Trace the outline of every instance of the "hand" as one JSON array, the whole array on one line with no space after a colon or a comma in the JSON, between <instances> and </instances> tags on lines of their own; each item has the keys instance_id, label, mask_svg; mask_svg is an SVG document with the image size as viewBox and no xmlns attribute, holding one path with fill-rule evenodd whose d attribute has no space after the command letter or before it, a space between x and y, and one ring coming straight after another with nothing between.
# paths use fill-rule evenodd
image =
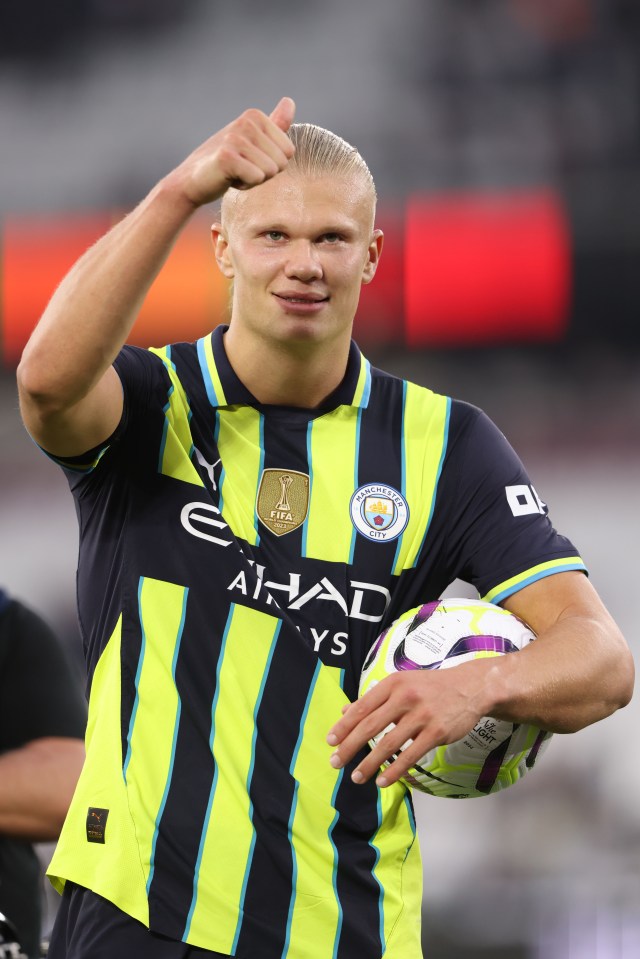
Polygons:
<instances>
[{"instance_id":1,"label":"hand","mask_svg":"<svg viewBox=\"0 0 640 959\"><path fill-rule=\"evenodd\" d=\"M178 179L188 200L196 207L217 200L230 186L245 190L262 183L284 170L294 152L294 147L286 133L293 121L295 110L294 100L284 96L269 116L257 109L250 109L210 138L192 153L174 172L172 176Z\"/></svg>"},{"instance_id":2,"label":"hand","mask_svg":"<svg viewBox=\"0 0 640 959\"><path fill-rule=\"evenodd\" d=\"M346 765L363 746L391 724L395 725L357 767L351 775L355 783L365 782L378 771L383 762L398 753L398 758L375 779L379 786L388 786L400 779L412 765L434 747L454 742L466 735L487 712L489 705L487 694L487 669L492 668L492 660L481 660L438 671L419 670L399 672L386 677L361 698L345 706L342 719L331 728L326 741L337 748L330 761L336 769ZM409 740L413 741L402 753L400 748Z\"/></svg>"}]
</instances>

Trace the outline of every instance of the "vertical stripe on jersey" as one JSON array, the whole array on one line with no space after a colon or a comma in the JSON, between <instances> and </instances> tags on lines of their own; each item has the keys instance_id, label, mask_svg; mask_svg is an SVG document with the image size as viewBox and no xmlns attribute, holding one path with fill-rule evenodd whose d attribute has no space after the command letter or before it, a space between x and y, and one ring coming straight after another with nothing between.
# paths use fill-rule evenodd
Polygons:
<instances>
[{"instance_id":1,"label":"vertical stripe on jersey","mask_svg":"<svg viewBox=\"0 0 640 959\"><path fill-rule=\"evenodd\" d=\"M342 671L318 663L300 722L300 733L289 769L296 782L289 823L289 834L293 863L292 890L285 945L281 957L313 955L310 944L321 942L326 945L326 958L334 957L342 921L342 910L336 890L337 849L332 837L337 814L330 801L335 795L337 785L341 778L341 771L336 770L329 764L330 746L326 750L326 757L318 757L318 743L324 743L327 731L327 704L322 687L318 687L318 678L322 672L342 675Z\"/></svg>"},{"instance_id":2,"label":"vertical stripe on jersey","mask_svg":"<svg viewBox=\"0 0 640 959\"><path fill-rule=\"evenodd\" d=\"M216 769L203 828L194 878L193 898L183 937L195 942L207 940L211 927L215 925L218 948L234 953L239 932L239 922L233 921L234 916L242 915L243 903L255 840L252 818L253 809L249 794L255 761L256 719L281 624L279 619L247 607L231 604L218 667L218 677L212 711L211 746L216 763ZM202 887L206 888L202 906L199 894Z\"/></svg>"},{"instance_id":3,"label":"vertical stripe on jersey","mask_svg":"<svg viewBox=\"0 0 640 959\"><path fill-rule=\"evenodd\" d=\"M339 818L339 814L336 809L329 831L329 836L334 855L334 865L332 879L333 888L339 912L338 917L338 922L331 959L336 959L337 956L344 915L342 906L339 899L337 881L339 862L339 857L338 850L333 835L334 830ZM336 797L344 774L344 769L340 769L331 799L332 806L335 806Z\"/></svg>"},{"instance_id":4,"label":"vertical stripe on jersey","mask_svg":"<svg viewBox=\"0 0 640 959\"><path fill-rule=\"evenodd\" d=\"M308 458L311 481L309 513L305 523L304 556L335 562L350 563L354 529L348 518L350 501L355 489L354 483L357 469L360 415L351 407L341 406L336 409L311 421L308 428Z\"/></svg>"},{"instance_id":5,"label":"vertical stripe on jersey","mask_svg":"<svg viewBox=\"0 0 640 959\"><path fill-rule=\"evenodd\" d=\"M403 381L377 376L373 381L369 406L360 410L357 458L357 478L351 489L352 493L363 486L370 484L385 484L400 492L402 485L402 437ZM384 540L371 537L356 529L352 519L349 501L345 518L350 533L355 533L351 560L355 568L368 571L363 578L372 583L385 583L394 566L397 549L397 539Z\"/></svg>"},{"instance_id":6,"label":"vertical stripe on jersey","mask_svg":"<svg viewBox=\"0 0 640 959\"><path fill-rule=\"evenodd\" d=\"M146 887L148 892L153 876L154 869L155 851L159 825L165 806L174 765L176 744L181 710L181 701L176 689L177 701L173 733L171 744L171 757L164 791L156 819L153 839L149 874ZM178 629L171 666L171 673L174 685L176 677L176 666L184 624L188 592L188 588L183 588L182 613ZM172 590L180 590L182 587L172 587Z\"/></svg>"},{"instance_id":7,"label":"vertical stripe on jersey","mask_svg":"<svg viewBox=\"0 0 640 959\"><path fill-rule=\"evenodd\" d=\"M384 949L380 937L380 907L381 891L380 882L374 874L378 853L370 841L379 829L378 790L373 782L357 785L352 782L349 773L357 761L363 759L366 753L364 749L345 772L332 799L338 814L331 835L339 856L335 882L339 901L344 912L344 920L331 959L351 959L356 956L366 959L380 959Z\"/></svg>"},{"instance_id":8,"label":"vertical stripe on jersey","mask_svg":"<svg viewBox=\"0 0 640 959\"><path fill-rule=\"evenodd\" d=\"M416 839L406 851L402 862L400 882L401 886L402 910L395 923L389 922L384 955L385 959L422 959L423 953L421 945L421 925L420 920L423 895L423 869L421 860L419 843ZM415 836L415 823L410 792L406 792L404 799L409 824Z\"/></svg>"},{"instance_id":9,"label":"vertical stripe on jersey","mask_svg":"<svg viewBox=\"0 0 640 959\"><path fill-rule=\"evenodd\" d=\"M173 766L181 703L175 683L175 669L183 629L188 589L184 587L141 577L139 588L139 611L143 637L136 678L136 699L130 722L127 756L123 773L134 803L152 812L146 819L150 829L142 831L142 823L138 823L138 845L148 887L153 874L153 860L159 820L165 804ZM144 757L152 751L157 760L154 764L147 764ZM152 642L145 641L148 636L154 637ZM166 668L170 662L171 672Z\"/></svg>"},{"instance_id":10,"label":"vertical stripe on jersey","mask_svg":"<svg viewBox=\"0 0 640 959\"><path fill-rule=\"evenodd\" d=\"M343 919L343 909L338 896L337 877L339 862L338 848L335 842L333 834L339 818L339 814L336 807L336 798L344 773L344 767L338 771L338 773L331 799L331 805L334 810L334 815L328 833L334 856L334 863L332 877L332 884L339 910L338 925L331 959L336 959ZM340 687L344 688L344 679L345 671L343 669L339 671L340 683ZM332 667L325 667L329 669Z\"/></svg>"},{"instance_id":11,"label":"vertical stripe on jersey","mask_svg":"<svg viewBox=\"0 0 640 959\"><path fill-rule=\"evenodd\" d=\"M384 886L376 874L377 867L380 861L380 850L374 842L370 839L370 845L374 851L375 855L373 874L380 890L378 902L379 922L379 932L381 948L384 952L385 935L384 934ZM378 798L378 828L380 828L382 821L382 814L380 796Z\"/></svg>"},{"instance_id":12,"label":"vertical stripe on jersey","mask_svg":"<svg viewBox=\"0 0 640 959\"><path fill-rule=\"evenodd\" d=\"M365 358L361 356L361 367L353 399L353 406L366 407L369 401L371 386L371 370L369 361Z\"/></svg>"},{"instance_id":13,"label":"vertical stripe on jersey","mask_svg":"<svg viewBox=\"0 0 640 959\"><path fill-rule=\"evenodd\" d=\"M311 505L313 502L313 490L314 484L313 467L312 446L311 441L312 435L313 421L310 421L307 427L307 457L309 481L309 501L308 512L303 525L301 553L303 557L309 556L307 541L308 541L309 515L311 511Z\"/></svg>"},{"instance_id":14,"label":"vertical stripe on jersey","mask_svg":"<svg viewBox=\"0 0 640 959\"><path fill-rule=\"evenodd\" d=\"M202 487L203 483L192 461L193 449L193 440L190 427L190 422L192 414L187 396L176 372L175 365L171 359L170 346L162 349L151 349L163 362L170 378L171 384L169 389L167 402L163 410L165 419L158 461L158 471L163 474Z\"/></svg>"},{"instance_id":15,"label":"vertical stripe on jersey","mask_svg":"<svg viewBox=\"0 0 640 959\"><path fill-rule=\"evenodd\" d=\"M206 391L210 404L214 407L226 405L226 398L213 355L211 334L208 334L197 341L197 353L201 371Z\"/></svg>"},{"instance_id":16,"label":"vertical stripe on jersey","mask_svg":"<svg viewBox=\"0 0 640 959\"><path fill-rule=\"evenodd\" d=\"M402 446L401 455L402 481L400 490L409 505L409 518L406 528L398 539L393 572L397 576L404 570L415 566L433 514L438 483L447 446L450 400L406 381L404 387L402 422Z\"/></svg>"},{"instance_id":17,"label":"vertical stripe on jersey","mask_svg":"<svg viewBox=\"0 0 640 959\"><path fill-rule=\"evenodd\" d=\"M401 873L406 858L416 838L415 820L404 786L397 784L392 787L380 790L378 803L379 817L379 829L370 842L377 854L373 874L380 888L380 930L382 944L386 943L403 907ZM403 801L398 802L398 796L393 792L399 789L404 791ZM405 851L402 859L397 858L399 847L403 847Z\"/></svg>"},{"instance_id":18,"label":"vertical stripe on jersey","mask_svg":"<svg viewBox=\"0 0 640 959\"><path fill-rule=\"evenodd\" d=\"M220 481L221 507L224 518L235 535L253 545L258 545L259 538L255 505L263 464L263 415L252 407L239 406L218 410L217 446L222 460L223 474Z\"/></svg>"},{"instance_id":19,"label":"vertical stripe on jersey","mask_svg":"<svg viewBox=\"0 0 640 959\"><path fill-rule=\"evenodd\" d=\"M361 427L363 407L358 410L357 416L355 445L356 453L354 460L353 487L354 491L358 489L359 483L359 465L358 452L360 448ZM352 521L351 538L351 542L348 563L353 565L357 536L356 528Z\"/></svg>"}]
</instances>

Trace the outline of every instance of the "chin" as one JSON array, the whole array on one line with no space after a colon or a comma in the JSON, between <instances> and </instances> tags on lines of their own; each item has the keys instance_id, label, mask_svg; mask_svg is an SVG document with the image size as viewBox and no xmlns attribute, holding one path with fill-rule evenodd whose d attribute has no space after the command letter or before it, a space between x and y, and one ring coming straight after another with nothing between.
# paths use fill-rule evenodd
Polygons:
<instances>
[{"instance_id":1,"label":"chin","mask_svg":"<svg viewBox=\"0 0 640 959\"><path fill-rule=\"evenodd\" d=\"M276 324L278 339L285 341L318 342L331 337L331 330L328 324L317 317L286 316Z\"/></svg>"}]
</instances>

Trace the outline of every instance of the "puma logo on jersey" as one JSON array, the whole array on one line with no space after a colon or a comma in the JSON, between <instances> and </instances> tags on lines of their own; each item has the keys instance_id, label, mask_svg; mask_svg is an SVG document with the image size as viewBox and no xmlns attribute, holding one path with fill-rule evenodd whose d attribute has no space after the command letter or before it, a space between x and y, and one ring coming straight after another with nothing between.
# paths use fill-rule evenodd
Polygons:
<instances>
[{"instance_id":1,"label":"puma logo on jersey","mask_svg":"<svg viewBox=\"0 0 640 959\"><path fill-rule=\"evenodd\" d=\"M97 807L89 807L86 822L86 837L88 842L104 844L106 833L106 824L109 812L108 809Z\"/></svg>"},{"instance_id":2,"label":"puma logo on jersey","mask_svg":"<svg viewBox=\"0 0 640 959\"><path fill-rule=\"evenodd\" d=\"M194 446L194 451L196 459L199 465L203 467L206 471L214 491L217 491L217 485L215 479L214 472L215 468L221 463L221 457L213 464L209 463L197 447Z\"/></svg>"}]
</instances>

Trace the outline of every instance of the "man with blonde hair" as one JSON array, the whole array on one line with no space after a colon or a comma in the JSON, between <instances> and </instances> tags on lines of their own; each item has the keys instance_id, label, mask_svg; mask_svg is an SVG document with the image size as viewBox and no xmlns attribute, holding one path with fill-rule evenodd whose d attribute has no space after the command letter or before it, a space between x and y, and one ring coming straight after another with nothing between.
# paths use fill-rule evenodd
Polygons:
<instances>
[{"instance_id":1,"label":"man with blonde hair","mask_svg":"<svg viewBox=\"0 0 640 959\"><path fill-rule=\"evenodd\" d=\"M456 740L487 714L566 733L602 718L629 701L633 670L627 646L587 579L577 549L553 529L544 509L515 510L505 490L531 482L505 439L479 410L372 369L350 338L361 286L373 280L382 248L372 176L356 150L326 130L294 122L294 103L285 97L270 115L250 109L207 141L155 186L141 204L81 258L55 293L25 350L18 373L22 413L30 434L65 470L76 502L80 526L79 607L91 686L87 761L49 873L64 895L51 945L51 959L177 959L199 955L279 959L419 959L422 872L410 796L400 777L427 748ZM438 596L458 576L529 621L539 639L518 655L466 664L454 670L398 674L357 700L359 673L375 636L404 610ZM180 231L198 207L222 198L221 216L212 228L216 263L233 285L231 321L198 341L145 350L124 346L140 305ZM378 527L368 524L357 504L369 495L394 506ZM414 742L381 775L378 768L410 738ZM394 722L395 726L372 752L367 740Z\"/></svg>"}]
</instances>

